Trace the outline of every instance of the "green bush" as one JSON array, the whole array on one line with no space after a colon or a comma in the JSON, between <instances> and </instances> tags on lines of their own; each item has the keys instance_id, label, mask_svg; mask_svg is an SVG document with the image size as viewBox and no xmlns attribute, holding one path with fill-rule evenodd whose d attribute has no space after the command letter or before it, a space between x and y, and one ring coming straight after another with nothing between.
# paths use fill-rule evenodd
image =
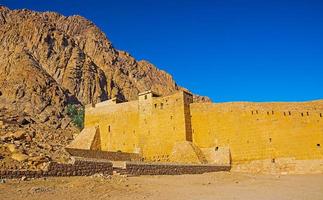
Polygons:
<instances>
[{"instance_id":1,"label":"green bush","mask_svg":"<svg viewBox=\"0 0 323 200\"><path fill-rule=\"evenodd\" d=\"M83 129L84 125L84 108L82 106L73 104L69 104L68 106L67 104L67 112L68 116L72 119L72 121L79 129Z\"/></svg>"}]
</instances>

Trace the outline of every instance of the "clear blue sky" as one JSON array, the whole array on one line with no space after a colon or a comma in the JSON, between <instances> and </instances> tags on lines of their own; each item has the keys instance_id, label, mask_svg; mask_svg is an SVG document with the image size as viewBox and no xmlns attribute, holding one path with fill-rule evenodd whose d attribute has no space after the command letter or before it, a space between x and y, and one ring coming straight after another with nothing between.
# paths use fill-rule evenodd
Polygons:
<instances>
[{"instance_id":1,"label":"clear blue sky","mask_svg":"<svg viewBox=\"0 0 323 200\"><path fill-rule=\"evenodd\" d=\"M26 8L39 11L56 11L65 15L79 14L91 20L103 30L116 48L127 51L137 59L147 59L159 68L171 73L178 83L196 93L211 97L214 102L233 101L298 101L318 99L323 99L323 0L317 0L276 0L268 1L256 0L208 0L135 0L127 1L109 0L103 1L93 0L89 1L81 0L0 0L0 3L12 9L21 8Z\"/></svg>"}]
</instances>

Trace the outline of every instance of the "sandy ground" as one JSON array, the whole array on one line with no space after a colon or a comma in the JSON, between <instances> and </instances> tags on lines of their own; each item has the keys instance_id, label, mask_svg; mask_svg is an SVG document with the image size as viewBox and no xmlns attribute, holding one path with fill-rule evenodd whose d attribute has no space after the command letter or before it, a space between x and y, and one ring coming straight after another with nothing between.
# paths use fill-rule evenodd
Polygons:
<instances>
[{"instance_id":1,"label":"sandy ground","mask_svg":"<svg viewBox=\"0 0 323 200\"><path fill-rule=\"evenodd\" d=\"M98 176L92 177L77 177L40 179L23 181L13 180L8 180L4 183L0 184L0 199L27 199L93 199L97 200L104 199L152 199L156 200L169 199L179 200L184 199L209 200L207 199L218 200L232 200L237 199L260 200L323 200L323 174L317 175L286 175L282 176L272 175L257 175L222 172L198 175L158 176L124 177L120 176L102 177Z\"/></svg>"}]
</instances>

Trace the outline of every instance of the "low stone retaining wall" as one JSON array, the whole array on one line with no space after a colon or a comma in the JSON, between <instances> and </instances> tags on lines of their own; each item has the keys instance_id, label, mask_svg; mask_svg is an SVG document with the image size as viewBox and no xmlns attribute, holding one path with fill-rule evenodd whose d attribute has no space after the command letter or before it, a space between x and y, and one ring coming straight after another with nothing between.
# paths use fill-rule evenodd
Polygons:
<instances>
[{"instance_id":1,"label":"low stone retaining wall","mask_svg":"<svg viewBox=\"0 0 323 200\"><path fill-rule=\"evenodd\" d=\"M63 164L54 162L50 163L47 170L41 171L17 171L19 170L11 171L0 171L0 179L23 178L21 177L32 178L36 178L53 176L89 176L97 173L101 173L105 175L112 175L114 170L123 174L138 176L141 175L169 175L192 174L200 174L210 172L224 171L228 171L232 168L229 166L205 165L179 164L165 163L150 163L130 162L126 162L126 163L124 168L113 168L113 164L109 161L105 160L92 159L76 158L74 162L70 164Z\"/></svg>"},{"instance_id":2,"label":"low stone retaining wall","mask_svg":"<svg viewBox=\"0 0 323 200\"><path fill-rule=\"evenodd\" d=\"M107 175L113 174L113 170L112 163L108 161L104 160L90 159L82 159L76 158L74 162L70 164L65 164L53 162L50 163L47 170L41 171L20 170L16 170L12 171L6 170L7 171L0 170L0 179L11 178L20 178L24 177L29 178L36 178L52 176L89 176L97 173L101 173Z\"/></svg>"},{"instance_id":3,"label":"low stone retaining wall","mask_svg":"<svg viewBox=\"0 0 323 200\"><path fill-rule=\"evenodd\" d=\"M199 165L181 164L159 163L143 163L127 162L126 165L126 170L127 174L136 175L171 175L192 174L200 174L210 172L226 171L230 171L231 167L229 166L207 165Z\"/></svg>"}]
</instances>

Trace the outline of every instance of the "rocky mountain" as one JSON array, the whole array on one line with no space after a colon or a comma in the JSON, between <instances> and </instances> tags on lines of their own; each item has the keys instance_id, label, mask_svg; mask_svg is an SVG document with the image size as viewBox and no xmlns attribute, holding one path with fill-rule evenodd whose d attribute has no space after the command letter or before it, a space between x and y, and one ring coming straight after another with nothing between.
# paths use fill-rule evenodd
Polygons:
<instances>
[{"instance_id":1,"label":"rocky mountain","mask_svg":"<svg viewBox=\"0 0 323 200\"><path fill-rule=\"evenodd\" d=\"M59 118L64 117L64 108L69 103L76 103L87 104L91 102L99 102L117 96L121 99L128 100L136 99L139 92L151 89L161 94L166 95L175 91L184 89L176 84L171 75L157 68L152 64L144 60L138 61L126 52L115 49L104 33L91 22L80 16L71 16L67 17L53 12L36 12L28 10L12 10L0 5L0 109L4 109L31 117L33 121L44 123L48 121L55 124ZM208 98L196 96L196 100L208 101Z\"/></svg>"}]
</instances>

